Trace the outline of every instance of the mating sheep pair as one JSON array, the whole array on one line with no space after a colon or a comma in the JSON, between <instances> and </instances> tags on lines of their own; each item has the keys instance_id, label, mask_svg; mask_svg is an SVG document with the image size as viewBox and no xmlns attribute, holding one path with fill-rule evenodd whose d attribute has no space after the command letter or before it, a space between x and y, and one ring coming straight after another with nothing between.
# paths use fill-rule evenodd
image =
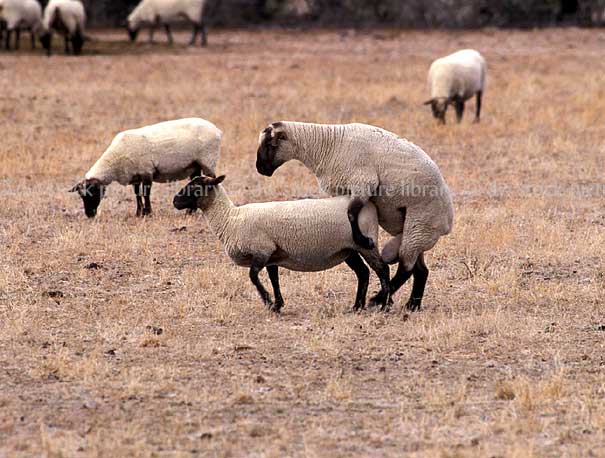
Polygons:
<instances>
[{"instance_id":1,"label":"mating sheep pair","mask_svg":"<svg viewBox=\"0 0 605 458\"><path fill-rule=\"evenodd\" d=\"M304 271L325 270L345 261L356 274L359 282L354 309L364 308L368 284L368 270L360 259L364 258L380 279L382 289L369 302L386 310L392 302L390 297L413 275L414 282L407 306L412 311L420 308L428 273L422 254L432 248L440 237L450 232L453 220L453 207L450 193L436 165L419 147L383 129L363 124L331 125L285 122L271 124L260 133L256 167L259 173L270 176L288 160L299 160L315 173L323 189L335 198L253 204L237 207L233 205L220 184L225 177L214 178L214 171L220 152L221 132L212 124L198 118L157 124L119 134L108 149L86 175L86 179L71 189L81 194L88 217L94 217L106 186L113 181L133 185L137 196L137 216L150 213L149 191L152 182L175 180L201 173L174 197L175 208L193 210L201 208L232 260L238 265L250 268L250 278L264 301L273 311L279 311L283 304L279 286L278 267ZM258 273L266 267L274 290L273 302L260 282ZM377 247L379 225L393 236L380 254ZM399 263L396 275L389 281L389 263ZM396 192L383 195L376 191L387 186ZM410 189L423 191L409 193Z\"/></svg>"}]
</instances>

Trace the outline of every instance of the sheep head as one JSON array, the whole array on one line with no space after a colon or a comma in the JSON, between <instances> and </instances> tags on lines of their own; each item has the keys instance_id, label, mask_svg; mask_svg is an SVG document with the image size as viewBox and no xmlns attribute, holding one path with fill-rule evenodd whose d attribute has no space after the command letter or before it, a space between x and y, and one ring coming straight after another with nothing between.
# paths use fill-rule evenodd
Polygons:
<instances>
[{"instance_id":1,"label":"sheep head","mask_svg":"<svg viewBox=\"0 0 605 458\"><path fill-rule=\"evenodd\" d=\"M173 206L179 210L187 209L194 210L198 208L204 210L211 201L213 194L212 189L224 181L226 175L222 175L217 177L211 177L202 175L193 179L176 194L173 199Z\"/></svg>"},{"instance_id":2,"label":"sheep head","mask_svg":"<svg viewBox=\"0 0 605 458\"><path fill-rule=\"evenodd\" d=\"M445 124L445 117L448 105L454 102L451 98L440 97L438 98L433 98L425 102L424 101L424 105L431 105L431 107L434 118L438 119L442 124Z\"/></svg>"},{"instance_id":3,"label":"sheep head","mask_svg":"<svg viewBox=\"0 0 605 458\"><path fill-rule=\"evenodd\" d=\"M78 192L83 201L85 213L87 217L92 218L96 216L98 206L105 193L105 186L98 179L91 179L85 180L75 185L69 192Z\"/></svg>"},{"instance_id":4,"label":"sheep head","mask_svg":"<svg viewBox=\"0 0 605 458\"><path fill-rule=\"evenodd\" d=\"M279 122L270 125L262 131L259 137L259 146L257 152L257 157L256 166L258 173L267 176L272 176L276 169L289 160L289 151L288 138L285 132L283 123Z\"/></svg>"}]
</instances>

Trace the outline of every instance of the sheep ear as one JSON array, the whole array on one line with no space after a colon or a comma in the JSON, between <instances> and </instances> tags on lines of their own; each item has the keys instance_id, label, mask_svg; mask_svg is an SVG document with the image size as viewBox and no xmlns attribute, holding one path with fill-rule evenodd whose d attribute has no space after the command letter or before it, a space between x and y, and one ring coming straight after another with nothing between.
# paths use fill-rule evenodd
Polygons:
<instances>
[{"instance_id":1,"label":"sheep ear","mask_svg":"<svg viewBox=\"0 0 605 458\"><path fill-rule=\"evenodd\" d=\"M432 104L434 99L430 99L426 101L422 104L424 105L428 105Z\"/></svg>"},{"instance_id":2,"label":"sheep ear","mask_svg":"<svg viewBox=\"0 0 605 458\"><path fill-rule=\"evenodd\" d=\"M82 183L80 182L73 186L68 192L80 192L80 191L82 188Z\"/></svg>"},{"instance_id":3,"label":"sheep ear","mask_svg":"<svg viewBox=\"0 0 605 458\"><path fill-rule=\"evenodd\" d=\"M226 176L225 175L221 175L211 180L210 185L215 186L221 183L225 180Z\"/></svg>"}]
</instances>

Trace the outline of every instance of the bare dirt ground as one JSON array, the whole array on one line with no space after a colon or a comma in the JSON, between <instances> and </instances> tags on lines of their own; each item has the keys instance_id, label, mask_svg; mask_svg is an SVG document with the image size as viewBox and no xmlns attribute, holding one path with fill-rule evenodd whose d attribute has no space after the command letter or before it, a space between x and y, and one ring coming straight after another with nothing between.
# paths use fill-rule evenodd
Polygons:
<instances>
[{"instance_id":1,"label":"bare dirt ground","mask_svg":"<svg viewBox=\"0 0 605 458\"><path fill-rule=\"evenodd\" d=\"M605 324L603 292L605 284L605 67L603 30L554 29L543 31L418 32L382 31L211 31L208 49L126 44L124 31L90 32L98 41L87 43L84 57L45 56L38 50L0 55L0 456L211 457L361 456L514 457L605 456ZM224 147L219 172L227 174L226 187L235 203L321 195L311 174L300 164L290 162L269 179L256 174L254 164L258 132L269 122L285 119L325 122L366 122L387 128L422 146L437 162L456 196L455 232L441 241L426 259L431 270L423 312L411 315L399 312L409 293L409 284L400 292L391 313L346 314L355 296L356 278L346 265L318 274L282 273L285 310L277 317L264 310L245 270L232 265L201 215L188 216L173 209L170 202L179 185L153 186L154 216L135 220L133 190L112 184L95 221L85 219L78 196L66 191L79 180L120 130L186 116L199 116L215 122L224 132ZM466 46L482 50L490 66L482 124L471 125L472 102L462 125L437 126L423 102L427 97L425 78L431 59ZM181 44L189 38L185 32L176 35Z\"/></svg>"}]
</instances>

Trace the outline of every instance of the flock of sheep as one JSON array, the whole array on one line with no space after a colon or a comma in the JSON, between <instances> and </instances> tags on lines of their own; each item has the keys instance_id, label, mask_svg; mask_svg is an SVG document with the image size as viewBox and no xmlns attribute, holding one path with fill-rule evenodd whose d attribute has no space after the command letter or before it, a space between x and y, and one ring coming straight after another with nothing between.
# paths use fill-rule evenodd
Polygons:
<instances>
[{"instance_id":1,"label":"flock of sheep","mask_svg":"<svg viewBox=\"0 0 605 458\"><path fill-rule=\"evenodd\" d=\"M133 185L137 204L137 217L151 214L150 192L153 182L168 182L190 178L190 182L174 196L173 207L193 212L200 209L235 264L249 268L250 278L265 304L276 313L284 306L279 284L279 267L305 272L325 270L344 262L357 274L358 286L353 309L358 310L370 305L386 310L393 304L392 297L409 278L413 277L412 291L406 307L413 312L420 309L429 272L423 255L452 230L454 212L451 194L437 166L421 148L389 131L365 124L332 125L282 121L273 123L260 132L256 164L257 173L270 177L283 163L297 159L315 174L321 187L331 198L259 203L237 206L232 203L222 185L225 177L215 175L220 153L222 132L211 122L196 117L165 122L119 133L104 153L72 190L81 196L86 216L94 218L107 186L116 181L123 185ZM431 106L434 117L444 124L448 106L453 105L460 123L467 99L476 97L475 122L479 121L486 74L485 59L475 50L462 50L432 62L428 76L431 98L425 103ZM43 14L36 0L0 0L0 18L6 22L6 43L9 48L11 34L25 27L31 29L33 45L36 33L50 52L52 30L63 31L68 52L70 43L74 54L81 51L85 18L84 10L79 0L50 0ZM134 40L140 27L150 25L150 40L156 26L162 23L171 42L169 22L178 17L187 17L194 27L190 45L201 32L202 45L206 45L206 31L202 17L204 0L142 0L128 18L128 32ZM366 305L369 271L365 263L377 274L382 288ZM266 267L273 289L273 300L259 279L259 273ZM392 236L380 252L378 246L379 226ZM390 279L390 264L398 264L396 274Z\"/></svg>"},{"instance_id":2,"label":"flock of sheep","mask_svg":"<svg viewBox=\"0 0 605 458\"><path fill-rule=\"evenodd\" d=\"M0 0L0 40L5 39L5 49L10 50L12 45L12 36L15 35L14 45L17 50L20 45L20 34L23 29L30 32L32 49L35 47L37 37L49 56L51 52L53 31L63 35L65 40L65 53L81 54L85 38L86 13L80 0L50 0L43 12L38 0ZM184 19L192 24L193 32L189 45L194 45L199 33L201 37L201 46L207 46L207 32L203 17L204 0L142 0L127 18L127 28L130 39L134 42L141 27L150 27L149 41L153 42L154 31L160 24L164 26L169 42L173 43L170 24Z\"/></svg>"},{"instance_id":3,"label":"flock of sheep","mask_svg":"<svg viewBox=\"0 0 605 458\"><path fill-rule=\"evenodd\" d=\"M272 123L260 132L256 163L257 172L270 178L281 165L291 160L300 161L315 175L321 187L331 198L259 203L237 206L232 203L222 184L225 178L215 173L220 154L222 132L211 122L196 117L169 121L119 133L104 153L71 191L80 193L87 217L94 217L108 185L115 181L123 185L133 185L137 203L137 217L151 214L150 192L153 182L167 182L189 178L190 182L173 197L174 208L191 212L200 209L235 264L249 268L250 279L271 311L279 312L283 305L279 282L279 267L305 272L325 270L344 262L357 274L358 286L353 310L359 310L368 305L388 310L393 302L392 297L409 278L413 277L412 293L405 307L413 312L420 309L429 272L424 260L424 253L432 248L440 238L452 230L454 213L451 194L437 166L421 148L389 131L373 126L359 123L336 125L281 121ZM480 115L480 104L485 82L486 68L484 58L475 50L464 50L434 61L429 70L430 100L434 116L443 123L448 105L455 104L458 121L462 118L465 100L477 96L476 122ZM366 305L369 271L365 263L377 274L382 288ZM266 267L273 290L273 300L259 279L259 274ZM380 252L378 246L379 226L392 236ZM390 279L390 264L398 264L396 274Z\"/></svg>"}]
</instances>

